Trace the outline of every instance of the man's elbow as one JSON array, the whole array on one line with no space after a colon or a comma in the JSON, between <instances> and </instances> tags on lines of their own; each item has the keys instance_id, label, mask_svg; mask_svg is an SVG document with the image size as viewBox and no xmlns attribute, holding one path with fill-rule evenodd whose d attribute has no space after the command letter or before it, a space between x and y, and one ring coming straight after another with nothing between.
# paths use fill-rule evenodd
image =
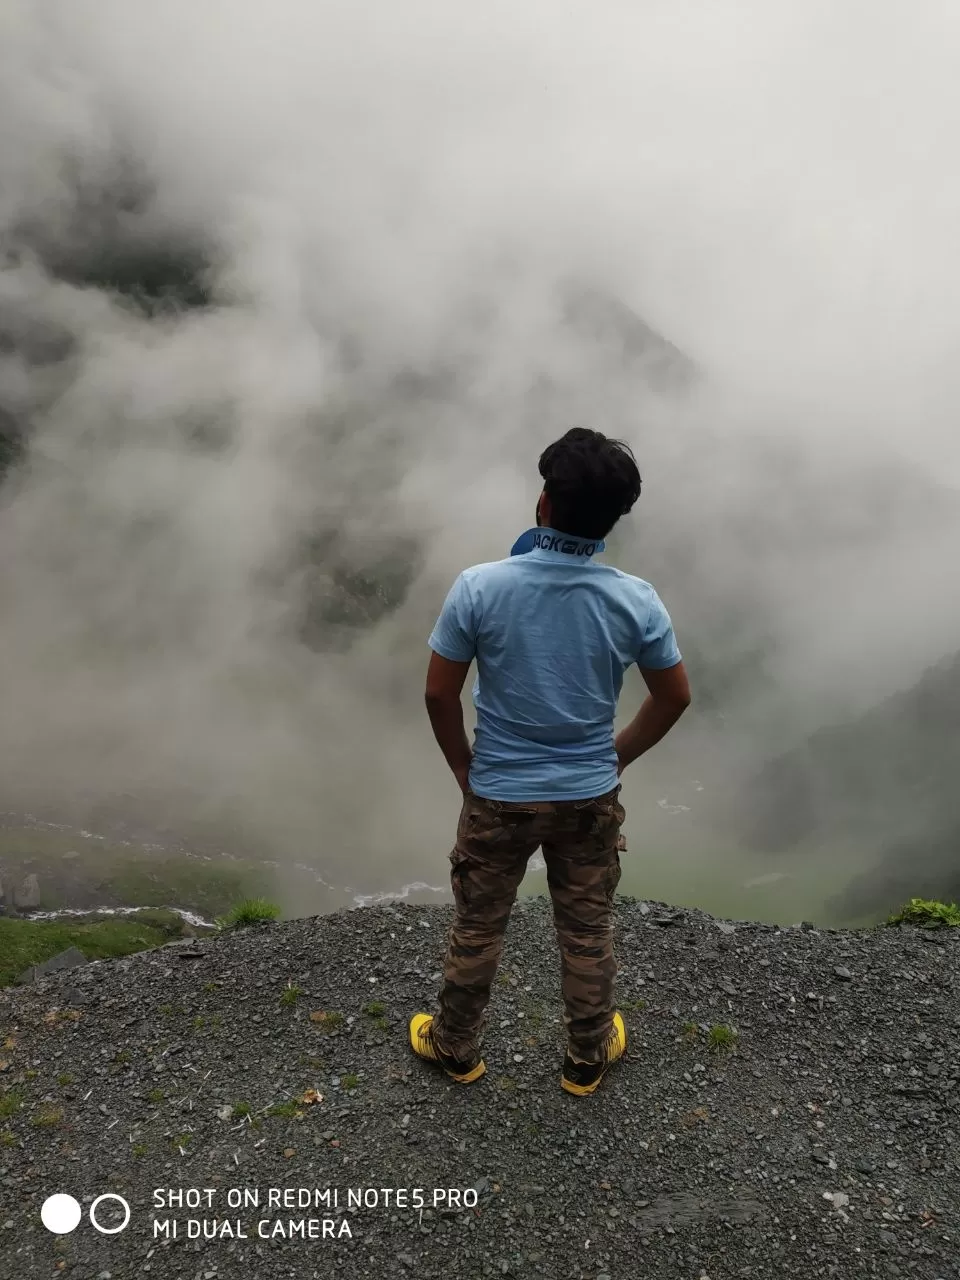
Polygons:
<instances>
[{"instance_id":1,"label":"man's elbow","mask_svg":"<svg viewBox=\"0 0 960 1280\"><path fill-rule=\"evenodd\" d=\"M452 694L448 691L435 689L428 687L425 691L424 700L428 712L440 711L451 706L459 704L460 700L459 695Z\"/></svg>"},{"instance_id":2,"label":"man's elbow","mask_svg":"<svg viewBox=\"0 0 960 1280\"><path fill-rule=\"evenodd\" d=\"M655 703L662 708L664 712L678 720L691 705L691 696L689 691L675 691L675 692L656 694L652 695Z\"/></svg>"}]
</instances>

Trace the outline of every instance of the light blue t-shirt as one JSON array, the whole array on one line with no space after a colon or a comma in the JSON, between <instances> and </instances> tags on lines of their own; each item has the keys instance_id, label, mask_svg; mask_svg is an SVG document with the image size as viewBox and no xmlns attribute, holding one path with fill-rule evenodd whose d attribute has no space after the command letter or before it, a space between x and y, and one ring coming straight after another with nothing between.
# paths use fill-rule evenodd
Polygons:
<instances>
[{"instance_id":1,"label":"light blue t-shirt","mask_svg":"<svg viewBox=\"0 0 960 1280\"><path fill-rule=\"evenodd\" d=\"M473 690L477 719L469 786L479 796L504 801L583 799L611 791L618 782L613 722L625 671L633 662L643 668L666 669L682 661L669 615L650 583L592 559L605 546L548 529L535 528L520 536L508 559L477 565L461 572L450 591L429 641L431 650L457 663L477 659L478 677Z\"/></svg>"}]
</instances>

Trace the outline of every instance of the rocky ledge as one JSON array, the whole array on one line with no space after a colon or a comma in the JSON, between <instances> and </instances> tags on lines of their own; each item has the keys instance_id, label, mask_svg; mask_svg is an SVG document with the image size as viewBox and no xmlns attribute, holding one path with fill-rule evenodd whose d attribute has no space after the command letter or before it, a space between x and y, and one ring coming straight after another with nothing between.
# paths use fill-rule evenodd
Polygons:
<instances>
[{"instance_id":1,"label":"rocky ledge","mask_svg":"<svg viewBox=\"0 0 960 1280\"><path fill-rule=\"evenodd\" d=\"M455 1086L409 1054L405 1028L409 1013L432 1006L450 908L384 905L267 926L98 963L0 994L0 1277L239 1279L536 1276L593 1280L893 1276L956 1280L960 1234L960 929L843 932L723 921L659 904L623 900L619 909L620 1000L630 1030L629 1052L591 1099L573 1099L558 1089L562 1038L557 955L548 905L534 898L516 906L485 1043L488 1075L472 1087ZM41 1206L54 1192L75 1196L84 1214L72 1234L53 1235L41 1224ZM104 1193L123 1196L132 1209L127 1229L108 1235L90 1225L89 1208ZM95 1220L108 1230L124 1220L118 1200L97 1205Z\"/></svg>"}]
</instances>

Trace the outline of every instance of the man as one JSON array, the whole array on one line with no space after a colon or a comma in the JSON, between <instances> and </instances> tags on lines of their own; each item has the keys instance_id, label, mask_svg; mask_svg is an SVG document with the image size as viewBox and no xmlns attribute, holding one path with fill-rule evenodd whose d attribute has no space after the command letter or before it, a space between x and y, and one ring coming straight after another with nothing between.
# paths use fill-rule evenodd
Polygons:
<instances>
[{"instance_id":1,"label":"man","mask_svg":"<svg viewBox=\"0 0 960 1280\"><path fill-rule=\"evenodd\" d=\"M431 636L425 699L434 734L464 796L451 863L455 909L436 1016L416 1014L410 1022L411 1048L460 1083L471 1083L485 1073L479 1044L509 916L530 855L542 846L560 948L567 1045L560 1086L574 1095L591 1094L626 1047L626 1028L613 1000L616 969L612 938L614 893L620 878L620 773L664 737L690 703L689 687L669 616L649 583L594 560L604 538L640 496L641 477L628 447L588 429L572 429L545 450L538 463L544 486L537 505L537 526L520 537L507 560L473 566L457 577ZM615 738L614 719L625 670L636 661L650 693L636 716ZM473 751L465 734L461 693L472 660L479 666L474 693L477 721Z\"/></svg>"}]
</instances>

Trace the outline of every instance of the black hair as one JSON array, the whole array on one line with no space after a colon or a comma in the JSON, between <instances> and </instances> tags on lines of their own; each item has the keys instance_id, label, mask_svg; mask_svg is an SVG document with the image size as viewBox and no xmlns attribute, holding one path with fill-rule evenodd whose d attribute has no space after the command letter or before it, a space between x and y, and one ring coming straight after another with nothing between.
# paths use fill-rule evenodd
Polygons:
<instances>
[{"instance_id":1,"label":"black hair","mask_svg":"<svg viewBox=\"0 0 960 1280\"><path fill-rule=\"evenodd\" d=\"M539 460L539 471L544 481L544 490L551 503L551 526L559 532L583 538L600 539L606 536L621 517L630 511L640 495L641 478L633 453L627 445L588 428L573 428L545 449Z\"/></svg>"}]
</instances>

